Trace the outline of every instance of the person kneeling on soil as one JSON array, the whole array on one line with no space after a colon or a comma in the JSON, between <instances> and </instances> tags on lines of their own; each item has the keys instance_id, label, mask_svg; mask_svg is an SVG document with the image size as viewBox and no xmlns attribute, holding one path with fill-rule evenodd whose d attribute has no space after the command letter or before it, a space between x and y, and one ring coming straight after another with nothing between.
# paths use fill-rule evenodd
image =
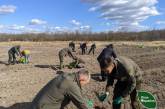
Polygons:
<instances>
[{"instance_id":1,"label":"person kneeling on soil","mask_svg":"<svg viewBox=\"0 0 165 109\"><path fill-rule=\"evenodd\" d=\"M141 87L142 77L142 72L138 65L132 60L128 58L124 57L120 57L115 59L112 57L108 57L100 63L102 71L107 72L108 80L107 79L106 91L105 95L102 96L105 98L109 95L109 90L111 85L112 87L115 79L117 80L117 81L115 85L113 99L113 109L121 109L121 104L126 100L126 96L127 98L130 94L130 97L131 101L132 109L141 109L140 103L138 102L137 95L137 89L138 91Z\"/></svg>"},{"instance_id":2,"label":"person kneeling on soil","mask_svg":"<svg viewBox=\"0 0 165 109\"><path fill-rule=\"evenodd\" d=\"M32 102L31 106L27 109L64 109L65 106L71 101L76 105L78 109L88 109L86 102L83 95L82 94L82 86L86 85L90 80L90 74L87 70L83 69L82 69L75 73L63 73L53 79L45 86L41 90L36 96Z\"/></svg>"},{"instance_id":3,"label":"person kneeling on soil","mask_svg":"<svg viewBox=\"0 0 165 109\"><path fill-rule=\"evenodd\" d=\"M22 56L21 59L23 59L22 63L26 64L30 63L29 62L30 51L28 50L24 50L21 52Z\"/></svg>"},{"instance_id":4,"label":"person kneeling on soil","mask_svg":"<svg viewBox=\"0 0 165 109\"><path fill-rule=\"evenodd\" d=\"M69 69L76 68L84 68L85 61L80 58L76 58L73 62L71 62L68 66Z\"/></svg>"},{"instance_id":5,"label":"person kneeling on soil","mask_svg":"<svg viewBox=\"0 0 165 109\"><path fill-rule=\"evenodd\" d=\"M8 64L10 65L11 64L15 64L16 62L16 54L18 56L22 56L20 50L21 46L19 45L15 46L13 46L8 52L9 59L8 60Z\"/></svg>"}]
</instances>

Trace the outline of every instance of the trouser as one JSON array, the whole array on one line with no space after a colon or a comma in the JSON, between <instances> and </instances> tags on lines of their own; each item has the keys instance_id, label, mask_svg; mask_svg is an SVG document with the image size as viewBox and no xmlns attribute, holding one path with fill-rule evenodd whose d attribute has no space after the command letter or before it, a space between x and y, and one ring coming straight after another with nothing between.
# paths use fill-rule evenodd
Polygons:
<instances>
[{"instance_id":1,"label":"trouser","mask_svg":"<svg viewBox=\"0 0 165 109\"><path fill-rule=\"evenodd\" d=\"M95 52L95 50L96 49L92 48L90 49L88 54L90 54L92 52L94 56Z\"/></svg>"},{"instance_id":2,"label":"trouser","mask_svg":"<svg viewBox=\"0 0 165 109\"><path fill-rule=\"evenodd\" d=\"M59 53L60 66L60 70L61 69L65 66L63 65L64 59L63 60L64 56L63 56Z\"/></svg>"},{"instance_id":3,"label":"trouser","mask_svg":"<svg viewBox=\"0 0 165 109\"><path fill-rule=\"evenodd\" d=\"M137 90L139 90L141 86L141 83L137 83L136 88L131 92L130 96L132 109L142 109L142 107L141 107L137 97ZM124 91L127 86L128 86L128 82L122 82L118 81L115 86L114 90L114 94L113 99L114 100L119 97L122 96L122 94L121 96L123 89ZM121 103L119 104L114 104L113 102L113 109L121 109Z\"/></svg>"},{"instance_id":4,"label":"trouser","mask_svg":"<svg viewBox=\"0 0 165 109\"><path fill-rule=\"evenodd\" d=\"M12 64L10 63L15 64L16 62L16 58L15 53L9 51L8 53L9 59L8 60L8 64Z\"/></svg>"},{"instance_id":5,"label":"trouser","mask_svg":"<svg viewBox=\"0 0 165 109\"><path fill-rule=\"evenodd\" d=\"M83 56L86 52L86 50L82 48L82 54Z\"/></svg>"}]
</instances>

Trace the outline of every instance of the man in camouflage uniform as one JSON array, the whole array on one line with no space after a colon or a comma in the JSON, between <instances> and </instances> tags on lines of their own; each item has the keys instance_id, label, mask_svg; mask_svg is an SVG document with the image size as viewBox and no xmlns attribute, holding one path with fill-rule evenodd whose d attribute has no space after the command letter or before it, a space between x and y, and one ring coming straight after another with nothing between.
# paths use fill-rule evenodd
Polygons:
<instances>
[{"instance_id":1,"label":"man in camouflage uniform","mask_svg":"<svg viewBox=\"0 0 165 109\"><path fill-rule=\"evenodd\" d=\"M16 56L14 55L21 56L20 47L20 45L19 45L12 47L8 52L9 59L8 60L8 64L10 65L11 64L15 64L16 62Z\"/></svg>"},{"instance_id":2,"label":"man in camouflage uniform","mask_svg":"<svg viewBox=\"0 0 165 109\"><path fill-rule=\"evenodd\" d=\"M75 43L73 41L69 43L69 47L72 48L72 51L75 52Z\"/></svg>"},{"instance_id":3,"label":"man in camouflage uniform","mask_svg":"<svg viewBox=\"0 0 165 109\"><path fill-rule=\"evenodd\" d=\"M63 64L64 60L64 57L67 56L71 57L73 60L76 60L76 56L73 55L72 52L71 48L63 48L63 49L59 51L59 56L60 64L60 68L61 70L64 66Z\"/></svg>"},{"instance_id":4,"label":"man in camouflage uniform","mask_svg":"<svg viewBox=\"0 0 165 109\"><path fill-rule=\"evenodd\" d=\"M87 70L83 69L75 73L65 73L61 74L53 79L43 88L41 90L36 96L32 102L31 106L27 109L64 109L65 106L71 101L76 105L78 109L88 109L86 102L83 95L82 94L82 86L86 85L90 80L90 74Z\"/></svg>"},{"instance_id":5,"label":"man in camouflage uniform","mask_svg":"<svg viewBox=\"0 0 165 109\"><path fill-rule=\"evenodd\" d=\"M113 44L110 44L106 46L106 49L105 47L97 58L98 62L101 63L102 63L103 59L104 60L108 57L118 58L117 57L117 56L115 51L113 47ZM107 76L106 77L106 72L105 72L101 70L101 73L102 81L105 81ZM101 65L100 66L101 68Z\"/></svg>"},{"instance_id":6,"label":"man in camouflage uniform","mask_svg":"<svg viewBox=\"0 0 165 109\"><path fill-rule=\"evenodd\" d=\"M86 54L87 48L87 43L86 42L81 44L80 43L80 47L82 51L82 55Z\"/></svg>"},{"instance_id":7,"label":"man in camouflage uniform","mask_svg":"<svg viewBox=\"0 0 165 109\"><path fill-rule=\"evenodd\" d=\"M88 54L90 54L92 51L93 55L95 54L96 44L95 43L93 44L92 44Z\"/></svg>"},{"instance_id":8,"label":"man in camouflage uniform","mask_svg":"<svg viewBox=\"0 0 165 109\"><path fill-rule=\"evenodd\" d=\"M123 100L130 95L131 101L132 109L141 109L140 103L139 102L137 98L137 89L138 91L141 87L142 79L142 72L137 64L132 60L128 58L124 57L120 57L115 59L111 57L110 57L101 62L101 67L103 71L107 72L108 79L106 87L106 95L110 94L109 93L110 86L113 86L114 81L116 78L117 82L116 84L115 84L113 100L113 109L121 109L121 106Z\"/></svg>"}]
</instances>

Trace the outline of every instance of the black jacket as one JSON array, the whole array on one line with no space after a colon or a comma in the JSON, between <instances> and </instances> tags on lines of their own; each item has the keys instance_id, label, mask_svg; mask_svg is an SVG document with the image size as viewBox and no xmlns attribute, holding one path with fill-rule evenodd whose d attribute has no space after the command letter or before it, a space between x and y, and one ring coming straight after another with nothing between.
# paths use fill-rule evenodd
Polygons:
<instances>
[{"instance_id":1,"label":"black jacket","mask_svg":"<svg viewBox=\"0 0 165 109\"><path fill-rule=\"evenodd\" d=\"M112 57L117 58L117 56L113 48L109 47L105 47L107 48L104 48L100 54L97 58L97 59L99 63L103 60L105 60L109 57Z\"/></svg>"},{"instance_id":2,"label":"black jacket","mask_svg":"<svg viewBox=\"0 0 165 109\"><path fill-rule=\"evenodd\" d=\"M20 46L15 46L11 48L8 52L12 54L14 54L21 55L20 48Z\"/></svg>"},{"instance_id":3,"label":"black jacket","mask_svg":"<svg viewBox=\"0 0 165 109\"><path fill-rule=\"evenodd\" d=\"M112 73L108 75L108 79L106 87L107 92L109 90L110 86L113 86L115 78L117 81L124 82L128 82L127 86L124 87L126 87L125 90L123 90L121 95L124 97L128 96L133 90L135 87L136 89L136 85L141 83L142 81L142 75L143 73L137 64L132 60L128 58L124 57L120 57L115 59L115 67L112 72Z\"/></svg>"}]
</instances>

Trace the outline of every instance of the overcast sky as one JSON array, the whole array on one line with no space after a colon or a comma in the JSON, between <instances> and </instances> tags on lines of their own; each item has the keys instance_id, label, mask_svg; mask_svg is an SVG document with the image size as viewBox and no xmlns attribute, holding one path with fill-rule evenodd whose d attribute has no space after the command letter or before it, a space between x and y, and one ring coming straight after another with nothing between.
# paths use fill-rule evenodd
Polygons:
<instances>
[{"instance_id":1,"label":"overcast sky","mask_svg":"<svg viewBox=\"0 0 165 109\"><path fill-rule=\"evenodd\" d=\"M89 31L97 32L106 31L138 31L154 29L165 29L165 14L164 16L165 8L165 0L0 0L0 33L9 33L40 32L60 32Z\"/></svg>"}]
</instances>

